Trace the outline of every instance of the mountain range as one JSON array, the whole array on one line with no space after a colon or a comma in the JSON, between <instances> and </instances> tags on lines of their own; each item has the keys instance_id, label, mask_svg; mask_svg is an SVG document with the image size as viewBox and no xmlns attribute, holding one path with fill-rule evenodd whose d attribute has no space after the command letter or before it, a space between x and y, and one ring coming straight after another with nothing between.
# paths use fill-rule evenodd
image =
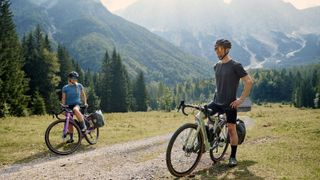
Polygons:
<instances>
[{"instance_id":1,"label":"mountain range","mask_svg":"<svg viewBox=\"0 0 320 180\"><path fill-rule=\"evenodd\" d=\"M55 44L60 43L67 47L73 57L80 63L83 68L99 71L102 60L107 49L110 54L115 47L119 52L128 71L131 76L135 76L140 71L144 71L147 81L162 81L169 84L173 84L191 78L200 78L207 77L211 74L212 62L205 58L197 57L183 51L159 36L151 32L145 28L130 22L110 12L103 6L99 0L11 0L11 7L18 33L21 37L31 31L39 24L46 33L48 33L50 38Z\"/></svg>"},{"instance_id":2,"label":"mountain range","mask_svg":"<svg viewBox=\"0 0 320 180\"><path fill-rule=\"evenodd\" d=\"M136 23L146 28L184 50L191 53L196 56L205 57L216 62L216 57L213 50L213 44L217 39L224 38L231 40L233 44L231 54L234 58L242 63L247 68L263 68L283 67L320 62L320 7L315 7L302 10L298 10L291 3L286 3L281 0L233 0L229 3L226 3L222 0L138 0L137 2L120 11L114 12L132 22Z\"/></svg>"}]
</instances>

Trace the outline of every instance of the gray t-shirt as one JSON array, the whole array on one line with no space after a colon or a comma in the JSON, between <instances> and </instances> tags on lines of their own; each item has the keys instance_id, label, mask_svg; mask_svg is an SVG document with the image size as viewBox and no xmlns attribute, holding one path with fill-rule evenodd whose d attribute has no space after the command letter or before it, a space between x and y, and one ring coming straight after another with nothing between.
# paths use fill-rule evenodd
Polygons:
<instances>
[{"instance_id":1,"label":"gray t-shirt","mask_svg":"<svg viewBox=\"0 0 320 180\"><path fill-rule=\"evenodd\" d=\"M232 60L231 60L226 63L223 63L219 62L214 66L216 81L216 92L214 102L219 105L228 106L229 106L232 101L236 100L236 95L239 83L240 78L241 78L247 75L247 73L239 62Z\"/></svg>"}]
</instances>

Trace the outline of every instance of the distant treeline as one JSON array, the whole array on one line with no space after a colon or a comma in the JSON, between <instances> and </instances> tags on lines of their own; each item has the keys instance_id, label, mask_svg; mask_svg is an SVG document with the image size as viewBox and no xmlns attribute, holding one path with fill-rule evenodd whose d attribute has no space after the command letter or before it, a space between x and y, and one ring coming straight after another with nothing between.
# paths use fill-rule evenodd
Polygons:
<instances>
[{"instance_id":1,"label":"distant treeline","mask_svg":"<svg viewBox=\"0 0 320 180\"><path fill-rule=\"evenodd\" d=\"M319 107L320 85L320 64L313 64L311 65L291 68L271 70L256 70L251 73L255 81L255 84L252 90L251 97L256 103L265 102L281 102L292 103L296 107Z\"/></svg>"},{"instance_id":2,"label":"distant treeline","mask_svg":"<svg viewBox=\"0 0 320 180\"><path fill-rule=\"evenodd\" d=\"M215 87L214 74L206 80L192 79L173 86L168 86L162 82L152 82L145 84L144 72L139 72L137 77L129 77L126 69L122 62L120 54L114 49L111 55L106 51L100 71L96 72L82 69L76 61L72 59L64 45L58 44L58 48L53 48L48 36L38 26L19 41L12 18L12 14L9 8L10 4L7 0L0 0L0 105L0 117L8 116L21 116L33 114L38 115L48 113L52 110L58 111L62 88L67 82L67 76L70 71L77 71L80 75L79 82L83 84L87 93L89 110L101 109L105 112L118 112L160 110L170 111L175 108L180 101L184 100L189 103L207 103L213 99ZM316 100L320 93L320 63L306 66L287 69L257 70L250 71L250 75L254 78L254 86L251 93L251 98L255 103L272 102L279 102L290 103L297 107L317 107ZM241 83L239 93L241 93Z\"/></svg>"},{"instance_id":3,"label":"distant treeline","mask_svg":"<svg viewBox=\"0 0 320 180\"><path fill-rule=\"evenodd\" d=\"M263 69L254 70L250 70L249 73L254 80L254 85L251 91L250 97L253 102L258 104L271 102L291 104L297 107L305 107L320 108L320 64L313 64L304 66L290 68L276 69L271 69L267 70ZM173 110L182 99L189 103L197 103L199 104L208 103L213 99L215 88L214 72L212 76L211 80L190 80L170 88L161 83L154 83L148 84L147 88L149 97L149 108L160 110ZM241 83L238 92L238 97L241 94L243 86Z\"/></svg>"}]
</instances>

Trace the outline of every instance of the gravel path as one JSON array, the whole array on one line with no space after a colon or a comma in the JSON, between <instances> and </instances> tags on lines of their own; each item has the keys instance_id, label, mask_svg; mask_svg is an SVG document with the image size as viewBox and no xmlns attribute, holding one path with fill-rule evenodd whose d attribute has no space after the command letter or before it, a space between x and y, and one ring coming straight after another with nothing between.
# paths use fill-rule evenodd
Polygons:
<instances>
[{"instance_id":1,"label":"gravel path","mask_svg":"<svg viewBox=\"0 0 320 180\"><path fill-rule=\"evenodd\" d=\"M72 179L76 178L85 179L165 179L173 179L174 177L168 172L165 161L165 153L167 145L172 134L168 134L166 135L158 136L120 144L116 144L81 153L76 153L66 156L56 156L35 160L29 163L8 166L0 169L0 179ZM211 167L212 163L208 153L205 153L202 157L200 162L194 172ZM250 126L252 126L252 120L244 120Z\"/></svg>"}]
</instances>

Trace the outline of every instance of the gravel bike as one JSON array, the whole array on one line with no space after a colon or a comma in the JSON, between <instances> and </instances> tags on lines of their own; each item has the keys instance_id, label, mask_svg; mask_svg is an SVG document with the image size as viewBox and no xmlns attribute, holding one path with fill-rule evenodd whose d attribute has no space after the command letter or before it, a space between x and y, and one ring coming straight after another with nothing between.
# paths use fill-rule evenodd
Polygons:
<instances>
[{"instance_id":1,"label":"gravel bike","mask_svg":"<svg viewBox=\"0 0 320 180\"><path fill-rule=\"evenodd\" d=\"M99 136L99 128L95 126L93 120L87 112L87 106L80 106L82 113L83 111L84 118L87 128L86 132L81 132L78 121L73 119L74 115L72 109L65 105L61 105L61 112L57 113L53 112L53 117L56 117L58 119L50 124L47 129L45 133L45 140L46 144L50 151L60 155L67 155L72 153L80 147L81 141L84 137L89 144L92 145L97 143ZM65 114L65 118L60 118L59 115L63 113ZM71 135L73 136L72 141L70 141ZM71 129L74 132L70 132Z\"/></svg>"},{"instance_id":2,"label":"gravel bike","mask_svg":"<svg viewBox=\"0 0 320 180\"><path fill-rule=\"evenodd\" d=\"M168 145L166 153L166 161L167 167L171 174L177 177L182 177L187 175L191 173L195 168L199 162L201 157L203 153L209 151L212 161L216 162L222 159L229 145L227 125L225 114L217 114L211 115L213 111L206 106L201 106L187 105L182 100L178 108L178 113L181 108L183 115L189 116L185 112L185 108L192 108L196 123L187 123L178 128L171 138ZM206 126L205 121L208 117L208 122Z\"/></svg>"}]
</instances>

